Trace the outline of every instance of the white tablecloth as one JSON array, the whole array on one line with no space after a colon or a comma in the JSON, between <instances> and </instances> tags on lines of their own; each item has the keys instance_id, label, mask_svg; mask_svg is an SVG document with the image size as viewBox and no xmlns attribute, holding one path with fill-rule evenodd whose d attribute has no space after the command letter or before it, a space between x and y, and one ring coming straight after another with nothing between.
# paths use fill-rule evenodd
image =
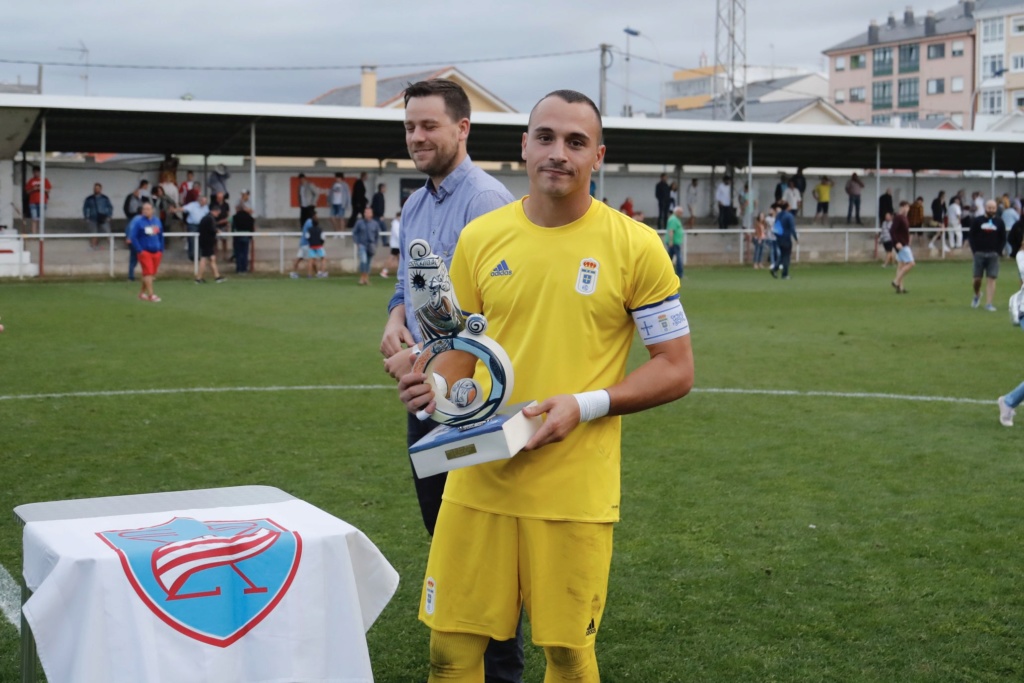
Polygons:
<instances>
[{"instance_id":1,"label":"white tablecloth","mask_svg":"<svg viewBox=\"0 0 1024 683\"><path fill-rule=\"evenodd\" d=\"M305 502L294 500L275 504L27 523L24 532L24 578L33 595L24 606L49 683L179 683L226 682L238 683L369 682L373 679L364 635L396 591L399 575L361 531Z\"/></svg>"}]
</instances>

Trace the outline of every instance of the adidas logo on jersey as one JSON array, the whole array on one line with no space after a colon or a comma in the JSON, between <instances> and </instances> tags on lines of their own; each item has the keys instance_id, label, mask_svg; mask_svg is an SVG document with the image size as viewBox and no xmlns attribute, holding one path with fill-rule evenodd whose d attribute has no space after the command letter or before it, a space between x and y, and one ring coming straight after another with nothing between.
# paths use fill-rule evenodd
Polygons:
<instances>
[{"instance_id":1,"label":"adidas logo on jersey","mask_svg":"<svg viewBox=\"0 0 1024 683\"><path fill-rule=\"evenodd\" d=\"M596 634L596 630L595 623L594 619L592 617L586 631L586 635L588 636Z\"/></svg>"},{"instance_id":2,"label":"adidas logo on jersey","mask_svg":"<svg viewBox=\"0 0 1024 683\"><path fill-rule=\"evenodd\" d=\"M510 276L514 273L509 267L506 261L503 259L490 273L491 277L506 276Z\"/></svg>"}]
</instances>

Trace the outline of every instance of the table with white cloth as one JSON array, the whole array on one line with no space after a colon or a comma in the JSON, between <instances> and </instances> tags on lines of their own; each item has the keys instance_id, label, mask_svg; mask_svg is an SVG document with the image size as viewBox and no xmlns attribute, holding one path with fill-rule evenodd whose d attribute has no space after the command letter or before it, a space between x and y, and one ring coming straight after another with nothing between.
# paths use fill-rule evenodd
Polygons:
<instances>
[{"instance_id":1,"label":"table with white cloth","mask_svg":"<svg viewBox=\"0 0 1024 683\"><path fill-rule=\"evenodd\" d=\"M24 580L27 591L22 616L32 630L22 636L33 640L49 683L194 683L230 681L234 683L360 683L373 681L365 634L396 591L399 576L371 541L358 529L309 504L272 487L250 486L31 504L14 509L24 523ZM30 680L23 658L23 679Z\"/></svg>"}]
</instances>

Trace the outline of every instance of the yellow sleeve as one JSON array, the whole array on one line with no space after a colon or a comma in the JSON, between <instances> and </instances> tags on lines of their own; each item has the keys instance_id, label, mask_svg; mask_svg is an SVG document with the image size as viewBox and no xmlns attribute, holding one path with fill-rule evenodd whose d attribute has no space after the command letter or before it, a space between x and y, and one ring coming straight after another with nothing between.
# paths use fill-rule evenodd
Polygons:
<instances>
[{"instance_id":1,"label":"yellow sleeve","mask_svg":"<svg viewBox=\"0 0 1024 683\"><path fill-rule=\"evenodd\" d=\"M675 273L670 259L656 232L649 229L637 241L631 285L627 290L626 308L629 312L667 300L679 294L679 278Z\"/></svg>"},{"instance_id":2,"label":"yellow sleeve","mask_svg":"<svg viewBox=\"0 0 1024 683\"><path fill-rule=\"evenodd\" d=\"M482 312L482 297L474 275L475 268L470 261L473 250L470 239L466 239L465 230L459 239L451 262L450 275L455 296L461 310L468 314Z\"/></svg>"}]
</instances>

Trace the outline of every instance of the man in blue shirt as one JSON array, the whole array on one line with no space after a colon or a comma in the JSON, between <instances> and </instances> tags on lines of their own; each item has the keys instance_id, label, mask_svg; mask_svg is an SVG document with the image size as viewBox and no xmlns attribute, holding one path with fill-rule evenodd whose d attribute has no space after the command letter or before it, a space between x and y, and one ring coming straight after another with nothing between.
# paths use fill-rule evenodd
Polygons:
<instances>
[{"instance_id":1,"label":"man in blue shirt","mask_svg":"<svg viewBox=\"0 0 1024 683\"><path fill-rule=\"evenodd\" d=\"M138 262L142 269L142 284L140 289L139 298L145 301L158 302L162 300L153 292L153 282L160 265L164 248L164 240L163 227L159 218L154 216L153 205L145 201L142 205L141 214L132 219L128 227L128 237L133 248L137 254Z\"/></svg>"},{"instance_id":2,"label":"man in blue shirt","mask_svg":"<svg viewBox=\"0 0 1024 683\"><path fill-rule=\"evenodd\" d=\"M202 220L209 212L208 199L204 196L199 196L197 199L184 205L182 209L187 227L188 232L194 234L198 234L199 230L199 225ZM189 260L194 262L195 256L195 238L191 235L187 238L187 251Z\"/></svg>"},{"instance_id":3,"label":"man in blue shirt","mask_svg":"<svg viewBox=\"0 0 1024 683\"><path fill-rule=\"evenodd\" d=\"M786 280L790 279L789 271L793 242L798 240L793 212L796 208L791 206L784 200L777 203L779 213L773 231L776 237L777 245L780 255L779 262L770 268L770 273L773 278L777 278L777 271L781 271L782 279Z\"/></svg>"},{"instance_id":4,"label":"man in blue shirt","mask_svg":"<svg viewBox=\"0 0 1024 683\"><path fill-rule=\"evenodd\" d=\"M428 176L425 186L411 195L402 208L399 265L395 293L389 303L389 314L380 349L384 357L385 369L396 380L411 369L412 347L422 341L412 308L405 303L412 300L407 274L408 246L413 240L424 239L449 267L462 228L476 218L515 200L501 183L473 164L467 153L467 142L470 129L470 102L464 90L454 82L435 79L412 84L405 92L405 123L407 148L416 168ZM523 663L521 631L515 641L491 642L484 657L487 680L515 683L521 680ZM444 474L414 480L424 522L429 534L433 534L446 479ZM408 414L407 433L408 444L412 445L438 425L432 421L420 421Z\"/></svg>"}]
</instances>

